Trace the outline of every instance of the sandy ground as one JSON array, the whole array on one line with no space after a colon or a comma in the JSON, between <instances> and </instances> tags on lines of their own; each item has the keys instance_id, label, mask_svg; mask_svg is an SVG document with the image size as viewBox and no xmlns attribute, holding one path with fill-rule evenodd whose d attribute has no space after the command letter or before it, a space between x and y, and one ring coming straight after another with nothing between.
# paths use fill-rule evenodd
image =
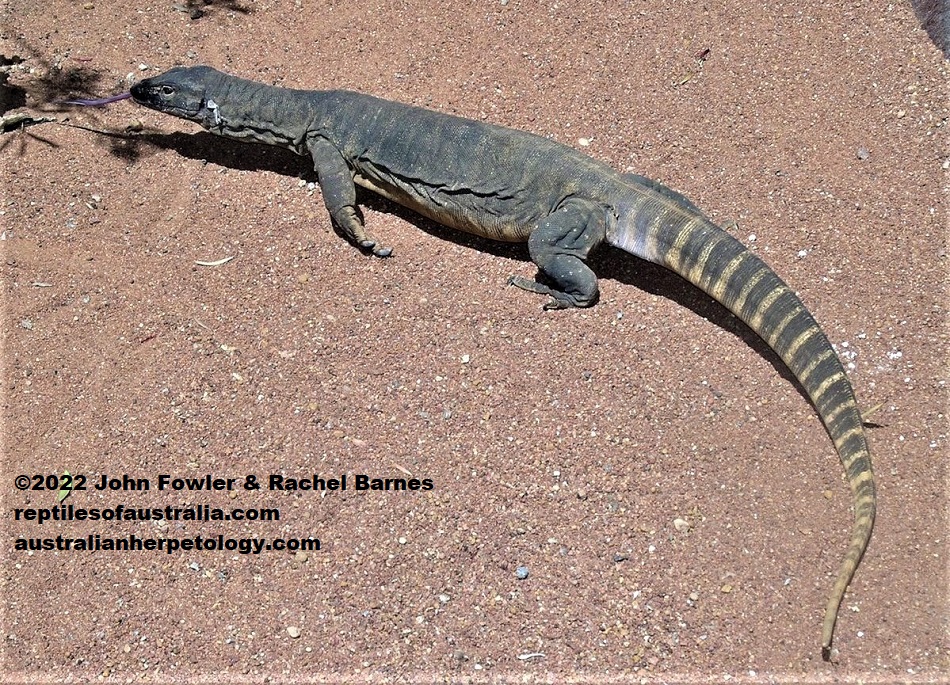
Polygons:
<instances>
[{"instance_id":1,"label":"sandy ground","mask_svg":"<svg viewBox=\"0 0 950 685\"><path fill-rule=\"evenodd\" d=\"M2 668L7 680L133 681L478 680L945 682L948 676L946 292L947 65L904 3L732 3L613 2L353 3L274 0L200 3L9 0L0 51L10 61L5 110L56 119L0 135L3 275ZM673 275L607 248L595 256L603 300L590 311L542 312L539 297L504 286L508 274L535 275L525 250L453 234L381 200L365 196L367 224L396 250L391 260L368 259L333 234L307 161L280 150L231 143L126 101L96 110L51 106L49 100L117 93L174 65L202 63L286 87L350 88L554 137L614 166L661 180L687 195L716 221L738 220L737 234L798 290L845 360L868 418L881 499L875 538L843 605L833 664L819 659L819 628L826 598L850 529L850 497L838 459L813 410L773 353L728 313ZM29 521L15 511L56 506L55 478L66 471L87 481L63 503L78 508L278 509L280 521ZM16 551L18 538L320 539L313 551ZM245 490L246 476L270 477L349 477L346 492ZM158 490L160 476L202 478L235 478L233 491ZM431 480L431 490L355 491L357 475ZM95 490L103 475L149 479L151 490Z\"/></svg>"}]
</instances>

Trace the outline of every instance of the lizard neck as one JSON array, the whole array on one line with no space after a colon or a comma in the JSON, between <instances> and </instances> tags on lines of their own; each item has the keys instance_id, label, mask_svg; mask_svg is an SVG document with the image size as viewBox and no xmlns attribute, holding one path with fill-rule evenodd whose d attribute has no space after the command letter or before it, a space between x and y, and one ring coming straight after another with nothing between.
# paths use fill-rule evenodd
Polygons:
<instances>
[{"instance_id":1,"label":"lizard neck","mask_svg":"<svg viewBox=\"0 0 950 685\"><path fill-rule=\"evenodd\" d=\"M209 131L218 135L248 142L255 142L287 148L301 155L308 154L305 141L314 121L320 118L323 97L321 91L304 91L270 86L234 77L228 77L221 80L206 92L205 105L199 112L196 121Z\"/></svg>"}]
</instances>

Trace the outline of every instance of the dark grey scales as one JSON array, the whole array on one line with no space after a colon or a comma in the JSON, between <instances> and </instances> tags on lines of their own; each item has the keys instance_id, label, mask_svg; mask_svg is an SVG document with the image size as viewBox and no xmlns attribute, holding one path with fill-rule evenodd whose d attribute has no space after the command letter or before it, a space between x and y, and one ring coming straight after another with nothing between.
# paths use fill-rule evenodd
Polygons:
<instances>
[{"instance_id":1,"label":"dark grey scales","mask_svg":"<svg viewBox=\"0 0 950 685\"><path fill-rule=\"evenodd\" d=\"M496 240L528 243L531 258L552 286L515 276L510 283L551 297L546 308L587 307L597 302L598 280L584 260L602 242L674 271L719 301L767 342L807 391L835 445L852 490L855 524L827 606L822 631L822 655L830 660L832 639L840 603L870 541L876 510L876 491L868 444L854 392L839 359L814 318L791 289L753 253L713 223L682 195L645 177L621 173L569 147L532 134L342 90L314 91L270 87L201 66L175 69L135 84L130 91L136 103L197 123L212 132L230 138L280 146L312 158L327 209L344 235L357 245L382 257L391 253L366 232L356 205L355 184L366 188L447 226Z\"/></svg>"}]
</instances>

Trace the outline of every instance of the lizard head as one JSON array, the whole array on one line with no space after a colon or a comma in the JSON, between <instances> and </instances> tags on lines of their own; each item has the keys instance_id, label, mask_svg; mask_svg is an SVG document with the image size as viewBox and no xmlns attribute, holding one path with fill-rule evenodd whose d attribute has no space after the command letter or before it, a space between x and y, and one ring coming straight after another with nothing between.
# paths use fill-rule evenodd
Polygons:
<instances>
[{"instance_id":1,"label":"lizard head","mask_svg":"<svg viewBox=\"0 0 950 685\"><path fill-rule=\"evenodd\" d=\"M194 67L176 67L158 76L141 80L130 88L132 98L136 103L161 112L196 122L209 129L222 123L216 104L208 95L209 86L213 85L222 74L211 67L203 66Z\"/></svg>"}]
</instances>

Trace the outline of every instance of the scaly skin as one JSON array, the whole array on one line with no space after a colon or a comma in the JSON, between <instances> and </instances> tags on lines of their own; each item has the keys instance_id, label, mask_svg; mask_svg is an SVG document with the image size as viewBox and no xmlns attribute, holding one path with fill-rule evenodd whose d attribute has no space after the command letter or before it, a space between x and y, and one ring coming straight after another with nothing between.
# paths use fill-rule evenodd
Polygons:
<instances>
[{"instance_id":1,"label":"scaly skin","mask_svg":"<svg viewBox=\"0 0 950 685\"><path fill-rule=\"evenodd\" d=\"M592 250L604 242L674 271L720 302L767 342L805 388L836 447L853 493L854 521L850 542L828 601L822 632L822 656L830 660L833 633L840 603L870 541L876 510L876 493L868 443L852 387L839 360L820 327L793 291L764 263L723 230L713 225L687 198L647 178L618 172L564 145L527 133L345 91L312 91L277 88L227 75L208 67L177 68L131 87L132 98L139 104L198 123L214 133L236 139L280 146L312 158L326 205L336 226L356 245L381 257L392 252L366 233L356 202L354 183L367 188L450 227L496 240L528 243L530 253L549 285L514 276L510 282L522 288L551 296L546 309L594 305L598 295L597 278L584 262Z\"/></svg>"}]
</instances>

